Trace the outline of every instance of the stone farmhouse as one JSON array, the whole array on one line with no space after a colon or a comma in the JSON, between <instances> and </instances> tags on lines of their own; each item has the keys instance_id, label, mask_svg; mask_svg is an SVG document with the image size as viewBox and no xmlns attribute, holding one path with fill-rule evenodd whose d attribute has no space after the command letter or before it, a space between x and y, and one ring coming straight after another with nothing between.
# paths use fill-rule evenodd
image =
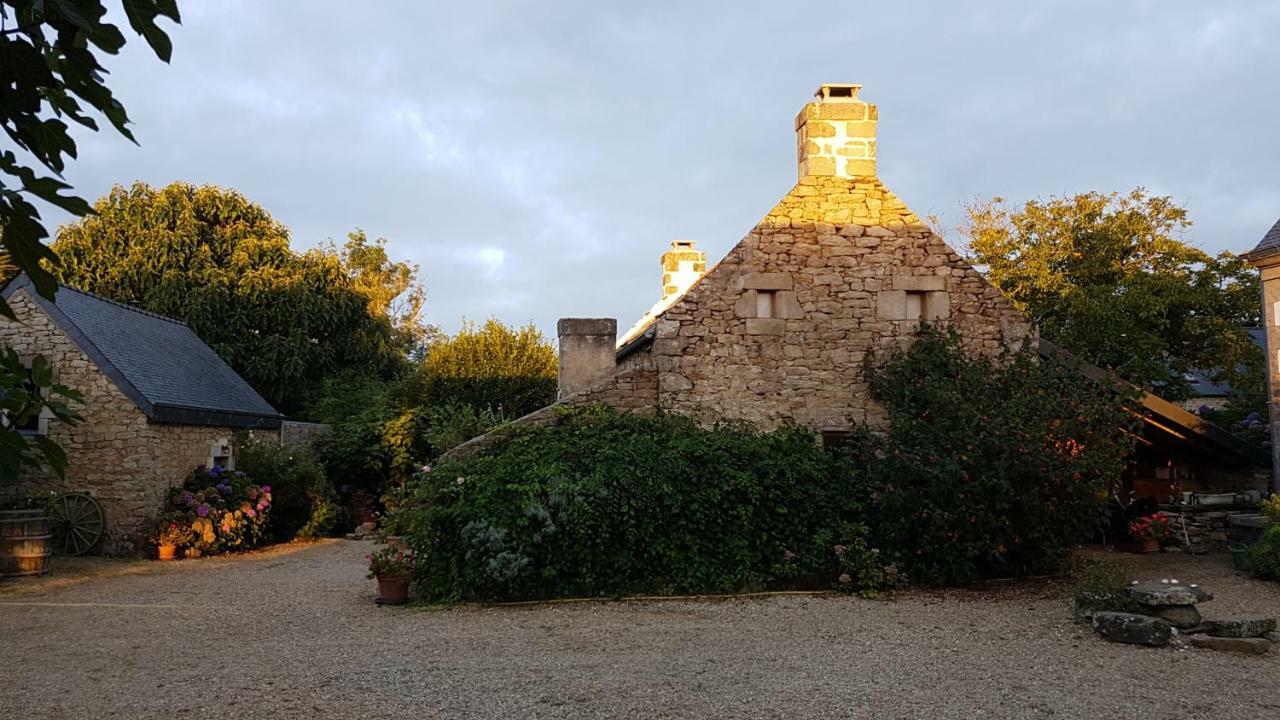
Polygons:
<instances>
[{"instance_id":1,"label":"stone farmhouse","mask_svg":"<svg viewBox=\"0 0 1280 720\"><path fill-rule=\"evenodd\" d=\"M944 321L956 329L972 352L994 353L1030 342L1044 356L1063 356L1065 351L1039 339L1031 322L877 178L877 106L859 98L859 85L823 85L795 119L798 180L792 189L713 267L691 241L678 240L661 256L662 295L652 308L618 338L616 320L570 318L559 320L560 380L558 403L520 419L520 423L551 422L557 406L603 404L627 411L673 411L703 420L746 420L766 429L789 423L812 429L823 442L836 441L856 422L881 423L884 411L871 399L862 371L865 358L911 339L921 321ZM1183 408L1145 392L1133 409L1145 420L1144 436L1126 477L1127 489L1163 502L1176 493L1220 488L1257 490L1267 486L1267 454ZM501 437L501 429L454 448L448 457L472 455ZM1107 373L1066 356L1084 373L1103 383Z\"/></svg>"},{"instance_id":2,"label":"stone farmhouse","mask_svg":"<svg viewBox=\"0 0 1280 720\"><path fill-rule=\"evenodd\" d=\"M83 423L71 427L43 417L24 432L48 435L66 451L69 461L65 480L47 472L23 477L17 487L0 489L16 496L51 492L87 492L100 502L107 522L103 549L114 554L132 551L146 520L160 510L165 492L199 465L233 467L232 438L237 431L251 429L279 433L283 417L184 323L68 287L60 287L54 303L37 295L25 274L15 277L0 290L19 321L0 320L0 344L10 346L21 356L44 355L54 368L55 380L84 394Z\"/></svg>"},{"instance_id":3,"label":"stone farmhouse","mask_svg":"<svg viewBox=\"0 0 1280 720\"><path fill-rule=\"evenodd\" d=\"M686 241L677 241L663 257L663 298L619 339L614 319L562 319L558 325L560 352L559 405L605 404L626 410L668 410L704 419L747 420L767 429L792 422L832 438L849 429L854 422L876 422L883 412L871 400L861 372L865 357L911 337L921 321L945 320L956 327L972 350L992 353L1036 339L1035 330L1025 317L876 177L878 107L859 97L860 85L824 84L795 119L798 182L721 261L708 269L705 254ZM483 438L454 450L455 456L486 444Z\"/></svg>"}]
</instances>

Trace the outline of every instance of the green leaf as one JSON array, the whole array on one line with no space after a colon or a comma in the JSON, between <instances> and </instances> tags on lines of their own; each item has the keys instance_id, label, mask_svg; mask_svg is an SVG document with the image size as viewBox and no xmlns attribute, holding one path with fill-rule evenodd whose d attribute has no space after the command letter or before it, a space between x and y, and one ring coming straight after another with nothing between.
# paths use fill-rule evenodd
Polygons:
<instances>
[{"instance_id":1,"label":"green leaf","mask_svg":"<svg viewBox=\"0 0 1280 720\"><path fill-rule=\"evenodd\" d=\"M145 39L159 58L167 63L171 60L172 44L167 34L156 23L157 15L162 14L180 23L177 6L174 2L159 3L155 0L123 0L123 6L131 27Z\"/></svg>"}]
</instances>

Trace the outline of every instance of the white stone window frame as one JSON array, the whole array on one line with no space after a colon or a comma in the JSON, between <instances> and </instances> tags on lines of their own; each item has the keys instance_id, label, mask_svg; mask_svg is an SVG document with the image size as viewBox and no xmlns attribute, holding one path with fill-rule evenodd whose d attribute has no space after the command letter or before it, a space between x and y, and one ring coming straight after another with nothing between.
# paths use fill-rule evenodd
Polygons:
<instances>
[{"instance_id":1,"label":"white stone window frame","mask_svg":"<svg viewBox=\"0 0 1280 720\"><path fill-rule=\"evenodd\" d=\"M221 467L226 470L235 470L234 448L230 439L226 437L220 437L210 442L208 455L206 459L206 467L211 468L216 466ZM221 458L225 462L218 462Z\"/></svg>"},{"instance_id":2,"label":"white stone window frame","mask_svg":"<svg viewBox=\"0 0 1280 720\"><path fill-rule=\"evenodd\" d=\"M747 335L780 336L785 335L787 319L802 319L805 315L795 292L793 274L784 272L753 272L742 275L738 280L739 297L735 306L736 315L745 320Z\"/></svg>"}]
</instances>

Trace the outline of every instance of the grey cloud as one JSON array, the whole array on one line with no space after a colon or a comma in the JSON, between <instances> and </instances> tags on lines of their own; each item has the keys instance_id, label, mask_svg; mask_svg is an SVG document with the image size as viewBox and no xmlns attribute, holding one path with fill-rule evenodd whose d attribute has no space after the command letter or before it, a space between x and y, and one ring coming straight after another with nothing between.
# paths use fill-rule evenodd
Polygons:
<instances>
[{"instance_id":1,"label":"grey cloud","mask_svg":"<svg viewBox=\"0 0 1280 720\"><path fill-rule=\"evenodd\" d=\"M881 177L919 213L939 213L953 225L965 200L998 194L1014 199L1091 190L1125 190L1140 184L1188 203L1196 223L1191 239L1209 250L1246 250L1280 215L1280 173L1276 173L1279 56L1280 7L1267 1L1216 6L1194 2L808 3L365 3L297 2L185 3L172 66L164 67L135 42L109 64L116 90L131 112L142 148L108 135L81 136L82 158L68 174L82 194L95 198L117 182L210 182L239 189L289 225L300 248L361 228L389 239L395 253L423 265L431 320L453 330L462 316L536 322L549 335L561 315L615 316L625 327L658 296L658 255L673 238L693 238L718 259L794 182L792 118L819 82L859 82L879 108Z\"/></svg>"}]
</instances>

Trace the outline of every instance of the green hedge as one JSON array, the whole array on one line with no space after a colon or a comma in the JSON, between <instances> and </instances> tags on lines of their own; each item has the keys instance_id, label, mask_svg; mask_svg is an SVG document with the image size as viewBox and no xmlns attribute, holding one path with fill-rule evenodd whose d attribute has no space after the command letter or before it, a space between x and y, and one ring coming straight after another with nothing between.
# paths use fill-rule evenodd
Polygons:
<instances>
[{"instance_id":1,"label":"green hedge","mask_svg":"<svg viewBox=\"0 0 1280 720\"><path fill-rule=\"evenodd\" d=\"M928 330L910 348L880 359L865 372L873 394L889 412L886 426L856 429L838 452L822 451L811 433L793 428L764 433L741 424L702 428L683 416L628 416L602 409L567 412L549 426L521 429L487 455L441 465L410 482L410 497L395 517L421 559L416 588L423 598L446 601L740 591L778 587L835 587L869 594L901 577L924 584L958 584L988 577L1024 575L1052 569L1102 522L1105 493L1118 478L1130 443L1123 430L1133 423L1118 396L1050 363L1039 363L1026 353L994 359L968 357L955 335Z\"/></svg>"},{"instance_id":2,"label":"green hedge","mask_svg":"<svg viewBox=\"0 0 1280 720\"><path fill-rule=\"evenodd\" d=\"M836 481L835 458L817 448L810 433L794 430L760 434L740 425L702 429L680 416L637 417L599 410L567 414L552 426L518 433L500 453L439 466L417 479L408 512L411 542L424 558L417 586L426 597L439 600L483 600L660 593L727 592L759 588L782 579L830 571L837 561L830 547L842 541L832 532L861 515L852 483Z\"/></svg>"}]
</instances>

